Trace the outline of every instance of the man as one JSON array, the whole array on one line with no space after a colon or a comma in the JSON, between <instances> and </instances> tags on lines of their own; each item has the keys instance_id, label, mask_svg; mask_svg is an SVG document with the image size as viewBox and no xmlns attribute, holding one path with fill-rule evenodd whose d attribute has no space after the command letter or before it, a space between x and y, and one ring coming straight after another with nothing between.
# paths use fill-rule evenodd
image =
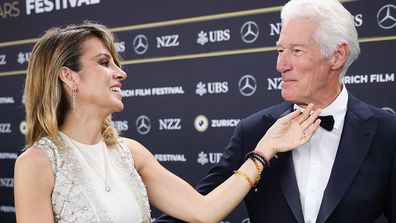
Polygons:
<instances>
[{"instance_id":1,"label":"man","mask_svg":"<svg viewBox=\"0 0 396 223\"><path fill-rule=\"evenodd\" d=\"M321 115L326 115L330 125L319 128L309 142L290 152L279 154L279 158L271 160L269 169L263 172L257 192L253 190L246 196L245 201L251 222L257 223L268 222L333 222L337 223L366 222L375 222L383 213L392 222L396 222L396 120L394 116L359 100L349 93L341 81L351 63L357 58L360 51L357 33L352 16L337 0L292 0L283 7L281 15L282 30L277 43L278 51L277 69L282 75L282 96L285 102L261 111L241 120L235 131L233 136L220 161L198 185L197 190L205 195L228 177L243 163L245 154L254 149L259 140L269 127L280 117L297 108L303 108L309 103L314 103L316 108L323 108ZM162 217L157 222L166 222L167 217ZM321 124L327 123L323 119Z\"/></svg>"}]
</instances>

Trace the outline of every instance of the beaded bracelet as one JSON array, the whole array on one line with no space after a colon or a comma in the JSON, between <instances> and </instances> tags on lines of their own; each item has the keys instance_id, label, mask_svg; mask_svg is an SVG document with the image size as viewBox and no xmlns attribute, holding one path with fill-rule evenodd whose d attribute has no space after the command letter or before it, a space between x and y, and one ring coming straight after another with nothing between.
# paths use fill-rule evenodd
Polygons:
<instances>
[{"instance_id":1,"label":"beaded bracelet","mask_svg":"<svg viewBox=\"0 0 396 223\"><path fill-rule=\"evenodd\" d=\"M263 166L263 169L265 169L269 167L267 164L267 162L264 157L263 157L259 154L255 152L257 151L252 151L246 154L246 160L248 159L255 160L259 161Z\"/></svg>"},{"instance_id":2,"label":"beaded bracelet","mask_svg":"<svg viewBox=\"0 0 396 223\"><path fill-rule=\"evenodd\" d=\"M249 177L248 175L243 172L236 170L235 169L234 174L238 175L242 177L247 181L251 188L253 188L255 185Z\"/></svg>"},{"instance_id":3,"label":"beaded bracelet","mask_svg":"<svg viewBox=\"0 0 396 223\"><path fill-rule=\"evenodd\" d=\"M256 149L252 151L254 153L261 157L264 161L265 159L265 161L268 166L268 168L270 167L270 163L269 160L266 159L266 158L262 152ZM274 157L277 158L276 153Z\"/></svg>"}]
</instances>

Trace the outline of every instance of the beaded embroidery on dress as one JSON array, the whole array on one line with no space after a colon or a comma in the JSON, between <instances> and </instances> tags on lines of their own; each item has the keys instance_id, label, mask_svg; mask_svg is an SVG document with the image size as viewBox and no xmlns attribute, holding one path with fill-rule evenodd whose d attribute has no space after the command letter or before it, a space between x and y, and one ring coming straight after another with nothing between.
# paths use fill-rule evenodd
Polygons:
<instances>
[{"instance_id":1,"label":"beaded embroidery on dress","mask_svg":"<svg viewBox=\"0 0 396 223\"><path fill-rule=\"evenodd\" d=\"M47 155L51 163L55 182L52 194L52 206L54 217L54 221L59 223L78 222L96 223L97 222L113 222L108 212L100 199L89 185L88 180L84 177L82 168L71 148L67 145L63 148L59 149L49 138L43 137L34 144L34 146L44 151ZM151 221L150 214L150 209L146 190L144 185L134 166L134 162L131 154L126 144L120 140L113 148L108 148L109 156L116 164L122 175L125 182L134 195L139 208L142 223L148 223Z\"/></svg>"}]
</instances>

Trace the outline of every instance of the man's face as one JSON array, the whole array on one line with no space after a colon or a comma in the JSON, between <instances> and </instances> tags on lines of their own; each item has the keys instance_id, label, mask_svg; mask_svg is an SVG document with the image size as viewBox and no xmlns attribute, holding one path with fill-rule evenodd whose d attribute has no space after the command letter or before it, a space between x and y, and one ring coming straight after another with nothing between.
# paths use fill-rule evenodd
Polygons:
<instances>
[{"instance_id":1,"label":"man's face","mask_svg":"<svg viewBox=\"0 0 396 223\"><path fill-rule=\"evenodd\" d=\"M305 105L309 103L320 105L323 99L331 95L331 91L335 91L331 83L330 78L334 79L331 74L331 57L328 59L323 59L320 46L314 39L314 33L317 26L314 22L304 19L295 19L288 22L282 29L279 39L277 43L278 47L277 70L281 73L283 82L282 85L282 96L285 100L296 104Z\"/></svg>"}]
</instances>

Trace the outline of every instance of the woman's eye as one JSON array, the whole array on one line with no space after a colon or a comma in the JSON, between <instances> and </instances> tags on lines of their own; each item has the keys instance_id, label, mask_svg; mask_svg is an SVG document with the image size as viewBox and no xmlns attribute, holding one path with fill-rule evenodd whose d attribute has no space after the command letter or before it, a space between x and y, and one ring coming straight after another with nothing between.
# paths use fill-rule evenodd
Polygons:
<instances>
[{"instance_id":1,"label":"woman's eye","mask_svg":"<svg viewBox=\"0 0 396 223\"><path fill-rule=\"evenodd\" d=\"M99 63L102 64L100 65L107 67L109 66L109 62L108 61L104 61Z\"/></svg>"}]
</instances>

